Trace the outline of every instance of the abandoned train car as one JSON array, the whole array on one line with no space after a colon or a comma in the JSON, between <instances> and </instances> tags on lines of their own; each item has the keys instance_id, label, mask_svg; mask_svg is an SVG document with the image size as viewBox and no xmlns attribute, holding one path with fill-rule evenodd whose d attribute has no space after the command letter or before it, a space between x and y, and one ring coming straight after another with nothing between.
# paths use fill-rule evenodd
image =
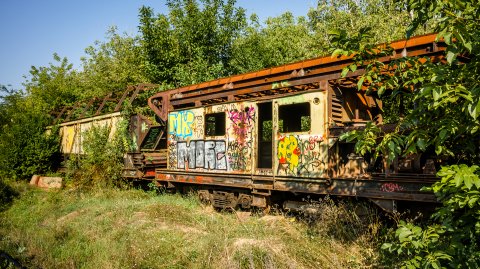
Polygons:
<instances>
[{"instance_id":1,"label":"abandoned train car","mask_svg":"<svg viewBox=\"0 0 480 269\"><path fill-rule=\"evenodd\" d=\"M341 77L342 68L352 63L351 58L343 57L338 59L327 56L180 88L155 94L149 100L149 105L156 114L160 125L154 135L146 134L148 144L167 158L164 167L155 167L154 171L133 166L126 170L125 176L153 176L156 181L168 187L188 186L197 189L200 197L218 207L266 207L271 199L284 199L286 206L294 207L300 203L288 199L306 194L327 194L337 196L353 196L367 198L387 210L394 210L398 201L431 202L436 200L431 193L420 192L421 187L432 183L435 179L435 161L425 156L411 156L397 160L392 166L387 167L377 160L368 161L354 152L354 144L340 141L338 135L354 128L361 128L370 120L382 125L381 109L382 104L375 94L367 95L365 91L357 91L356 78L364 71L360 68L346 77ZM443 56L444 44L436 42L433 34L392 42L393 55L379 59L385 63L396 57L413 56L433 57L438 60ZM137 152L137 159L148 159L148 154L139 157Z\"/></svg>"},{"instance_id":2,"label":"abandoned train car","mask_svg":"<svg viewBox=\"0 0 480 269\"><path fill-rule=\"evenodd\" d=\"M137 150L126 155L124 174L126 178L152 180L169 188L192 188L197 191L201 199L218 207L268 207L271 201L281 201L285 207L293 209L301 205L301 200L308 195L324 195L354 197L371 200L385 210L392 211L401 203L427 203L436 202L433 194L419 191L422 187L435 182L435 160L425 155L411 156L398 159L389 167L380 160L367 159L354 153L354 144L338 140L341 134L356 128L362 128L370 120L382 126L382 103L376 94L357 89L357 77L365 71L360 67L345 77L341 76L342 69L352 63L351 57L334 58L327 56L234 76L162 92L158 92L149 98L148 104L156 116L156 123L141 115L134 116L130 121L132 134L138 145ZM444 56L445 44L436 41L436 35L431 34L391 43L393 54L378 60L386 62L398 57L411 56L429 57L439 62Z\"/></svg>"}]
</instances>

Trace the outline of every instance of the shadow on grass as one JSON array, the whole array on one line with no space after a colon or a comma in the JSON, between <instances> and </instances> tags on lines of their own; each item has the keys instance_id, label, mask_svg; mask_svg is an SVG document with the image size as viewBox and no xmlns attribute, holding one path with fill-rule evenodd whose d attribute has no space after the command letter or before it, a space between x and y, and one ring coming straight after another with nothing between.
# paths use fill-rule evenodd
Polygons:
<instances>
[{"instance_id":1,"label":"shadow on grass","mask_svg":"<svg viewBox=\"0 0 480 269\"><path fill-rule=\"evenodd\" d=\"M7 253L3 251L0 250L0 268L15 268L22 269L27 267L24 267L15 259Z\"/></svg>"},{"instance_id":2,"label":"shadow on grass","mask_svg":"<svg viewBox=\"0 0 480 269\"><path fill-rule=\"evenodd\" d=\"M0 180L0 212L6 210L11 204L14 199L15 198L19 196L19 193L13 188L8 184L6 183L1 179Z\"/></svg>"}]
</instances>

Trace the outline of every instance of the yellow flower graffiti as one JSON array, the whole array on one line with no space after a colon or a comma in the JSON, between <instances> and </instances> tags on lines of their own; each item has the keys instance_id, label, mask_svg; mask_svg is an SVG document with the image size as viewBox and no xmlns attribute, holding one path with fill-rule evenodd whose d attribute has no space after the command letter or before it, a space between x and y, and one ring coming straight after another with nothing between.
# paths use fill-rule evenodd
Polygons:
<instances>
[{"instance_id":1,"label":"yellow flower graffiti","mask_svg":"<svg viewBox=\"0 0 480 269\"><path fill-rule=\"evenodd\" d=\"M280 164L289 164L289 168L292 172L298 165L299 161L300 150L298 146L298 141L296 137L294 136L286 136L282 138L281 138L278 145L278 152L277 156Z\"/></svg>"}]
</instances>

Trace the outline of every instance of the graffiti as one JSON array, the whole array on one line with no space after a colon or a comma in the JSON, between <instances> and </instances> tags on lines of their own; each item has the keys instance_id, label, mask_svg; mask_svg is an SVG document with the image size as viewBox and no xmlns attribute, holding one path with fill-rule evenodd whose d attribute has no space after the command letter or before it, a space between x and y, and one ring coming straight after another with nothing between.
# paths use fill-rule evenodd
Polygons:
<instances>
[{"instance_id":1,"label":"graffiti","mask_svg":"<svg viewBox=\"0 0 480 269\"><path fill-rule=\"evenodd\" d=\"M217 112L221 112L228 111L228 107L225 103L224 105L218 106L216 110Z\"/></svg>"},{"instance_id":2,"label":"graffiti","mask_svg":"<svg viewBox=\"0 0 480 269\"><path fill-rule=\"evenodd\" d=\"M184 138L192 136L193 132L192 128L195 118L194 113L191 111L180 111L176 112L171 112L169 115L169 120L168 118L169 126L169 134L174 134L180 138Z\"/></svg>"},{"instance_id":3,"label":"graffiti","mask_svg":"<svg viewBox=\"0 0 480 269\"><path fill-rule=\"evenodd\" d=\"M283 80L285 81L277 82L272 83L272 88L270 89L274 89L286 87L290 86L290 84L287 80Z\"/></svg>"},{"instance_id":4,"label":"graffiti","mask_svg":"<svg viewBox=\"0 0 480 269\"><path fill-rule=\"evenodd\" d=\"M320 137L316 136L310 136L308 140L308 149L310 150L314 150L317 146L320 147L321 142L325 141L323 136Z\"/></svg>"},{"instance_id":5,"label":"graffiti","mask_svg":"<svg viewBox=\"0 0 480 269\"><path fill-rule=\"evenodd\" d=\"M227 113L228 119L230 120L228 142L228 162L231 170L248 171L248 163L251 158L252 144L252 138L253 140L252 132L254 128L255 118L255 109L253 106L245 107L242 105L238 108L233 105Z\"/></svg>"},{"instance_id":6,"label":"graffiti","mask_svg":"<svg viewBox=\"0 0 480 269\"><path fill-rule=\"evenodd\" d=\"M237 141L233 140L228 142L228 149L229 153L228 156L228 160L229 166L231 170L247 170L248 160L247 156L250 156L250 148L245 146Z\"/></svg>"},{"instance_id":7,"label":"graffiti","mask_svg":"<svg viewBox=\"0 0 480 269\"><path fill-rule=\"evenodd\" d=\"M296 137L291 135L283 137L279 140L278 147L278 151L277 155L279 160L280 165L284 168L288 168L290 171L294 171L294 169L298 166L299 162L299 156L301 152L298 146L298 141Z\"/></svg>"},{"instance_id":8,"label":"graffiti","mask_svg":"<svg viewBox=\"0 0 480 269\"><path fill-rule=\"evenodd\" d=\"M204 135L204 123L203 116L196 116L194 122L194 123L192 127L193 134L194 134L196 138L202 138Z\"/></svg>"},{"instance_id":9,"label":"graffiti","mask_svg":"<svg viewBox=\"0 0 480 269\"><path fill-rule=\"evenodd\" d=\"M236 137L236 138L242 142L245 140L252 129L255 115L255 109L251 106L244 109L237 110L239 109L233 109L228 112L228 117L232 123L233 133Z\"/></svg>"},{"instance_id":10,"label":"graffiti","mask_svg":"<svg viewBox=\"0 0 480 269\"><path fill-rule=\"evenodd\" d=\"M225 156L226 148L225 141L205 140L194 140L190 141L181 141L177 142L177 150L176 154L177 158L177 169L192 169L201 168L213 170L227 170L226 154Z\"/></svg>"},{"instance_id":11,"label":"graffiti","mask_svg":"<svg viewBox=\"0 0 480 269\"><path fill-rule=\"evenodd\" d=\"M399 185L395 183L385 183L381 185L380 190L384 192L397 192L405 190Z\"/></svg>"},{"instance_id":12,"label":"graffiti","mask_svg":"<svg viewBox=\"0 0 480 269\"><path fill-rule=\"evenodd\" d=\"M312 136L307 139L302 140L299 136L291 135L287 135L279 139L277 150L277 154L279 165L277 171L278 174L292 175L297 176L313 176L323 172L325 168L325 163L322 158L321 144L325 139L321 136Z\"/></svg>"}]
</instances>

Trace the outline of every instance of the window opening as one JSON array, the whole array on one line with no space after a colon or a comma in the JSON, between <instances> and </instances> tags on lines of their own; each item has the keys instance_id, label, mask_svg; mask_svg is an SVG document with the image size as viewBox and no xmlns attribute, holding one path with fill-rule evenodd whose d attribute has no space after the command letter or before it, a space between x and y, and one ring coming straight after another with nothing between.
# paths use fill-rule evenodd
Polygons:
<instances>
[{"instance_id":1,"label":"window opening","mask_svg":"<svg viewBox=\"0 0 480 269\"><path fill-rule=\"evenodd\" d=\"M221 136L225 135L225 123L226 119L224 111L220 113L206 114L205 117L205 132L206 136Z\"/></svg>"},{"instance_id":2,"label":"window opening","mask_svg":"<svg viewBox=\"0 0 480 269\"><path fill-rule=\"evenodd\" d=\"M158 137L160 135L161 131L160 126L154 126L150 128L144 140L142 147L142 149L149 149L153 150L157 143Z\"/></svg>"},{"instance_id":3,"label":"window opening","mask_svg":"<svg viewBox=\"0 0 480 269\"><path fill-rule=\"evenodd\" d=\"M280 133L297 132L305 132L310 131L311 127L310 103L306 102L306 103L283 105L279 106L279 112L278 129Z\"/></svg>"}]
</instances>

